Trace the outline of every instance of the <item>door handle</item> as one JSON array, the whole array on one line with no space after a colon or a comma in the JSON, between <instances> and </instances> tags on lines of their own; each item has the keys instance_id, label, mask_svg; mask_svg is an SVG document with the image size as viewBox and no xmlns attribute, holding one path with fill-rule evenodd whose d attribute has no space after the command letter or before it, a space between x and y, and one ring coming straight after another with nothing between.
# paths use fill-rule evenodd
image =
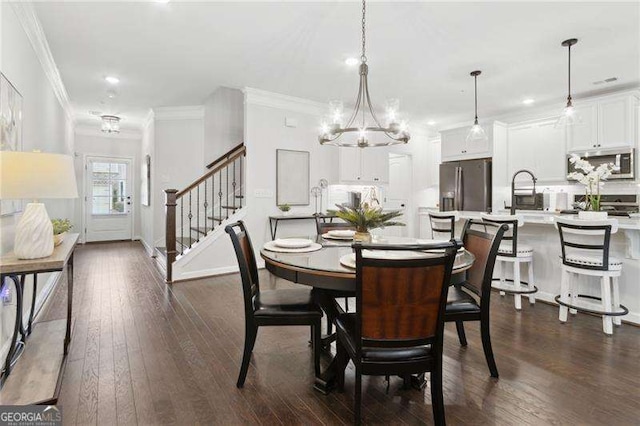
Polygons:
<instances>
[{"instance_id":1,"label":"door handle","mask_svg":"<svg viewBox=\"0 0 640 426\"><path fill-rule=\"evenodd\" d=\"M404 208L405 206L405 204L399 204L401 205L399 206Z\"/></svg>"}]
</instances>

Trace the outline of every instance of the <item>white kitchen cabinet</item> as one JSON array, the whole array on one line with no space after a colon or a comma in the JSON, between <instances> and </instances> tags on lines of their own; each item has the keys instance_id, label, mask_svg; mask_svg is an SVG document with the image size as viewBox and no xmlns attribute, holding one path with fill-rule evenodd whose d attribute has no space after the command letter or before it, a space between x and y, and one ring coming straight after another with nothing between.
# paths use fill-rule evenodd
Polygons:
<instances>
[{"instance_id":1,"label":"white kitchen cabinet","mask_svg":"<svg viewBox=\"0 0 640 426\"><path fill-rule=\"evenodd\" d=\"M569 151L583 150L587 150L596 148L598 143L597 138L597 115L598 105L594 102L590 103L586 102L578 102L574 108L574 115L576 119L576 123L568 127L567 136L567 147Z\"/></svg>"},{"instance_id":2,"label":"white kitchen cabinet","mask_svg":"<svg viewBox=\"0 0 640 426\"><path fill-rule=\"evenodd\" d=\"M631 95L620 95L616 96L608 96L597 100L586 102L575 101L575 113L582 121L568 128L567 137L567 151L573 151L590 150L600 148L631 147L635 146L635 128L636 124L635 109L635 98Z\"/></svg>"},{"instance_id":3,"label":"white kitchen cabinet","mask_svg":"<svg viewBox=\"0 0 640 426\"><path fill-rule=\"evenodd\" d=\"M629 95L621 98L615 98L608 100L604 100L598 103L598 148L614 147L634 146L633 140L634 134L634 110L633 99Z\"/></svg>"},{"instance_id":4,"label":"white kitchen cabinet","mask_svg":"<svg viewBox=\"0 0 640 426\"><path fill-rule=\"evenodd\" d=\"M389 179L389 167L388 150L385 148L340 148L339 166L340 174L340 181L350 183L358 182L367 183L388 183Z\"/></svg>"},{"instance_id":5,"label":"white kitchen cabinet","mask_svg":"<svg viewBox=\"0 0 640 426\"><path fill-rule=\"evenodd\" d=\"M439 184L439 168L441 161L441 141L438 137L438 139L432 139L428 141L426 156L427 155L425 166L426 170L426 187L437 187Z\"/></svg>"},{"instance_id":6,"label":"white kitchen cabinet","mask_svg":"<svg viewBox=\"0 0 640 426\"><path fill-rule=\"evenodd\" d=\"M564 129L555 127L556 119L548 120L549 119L510 126L508 130L507 158L509 179L517 170L526 169L532 171L539 181L565 181L565 134Z\"/></svg>"},{"instance_id":7,"label":"white kitchen cabinet","mask_svg":"<svg viewBox=\"0 0 640 426\"><path fill-rule=\"evenodd\" d=\"M466 139L470 126L444 131L441 132L441 158L443 162L490 157L492 156L492 145L493 125L482 125L488 137L486 141L473 141L467 142Z\"/></svg>"}]
</instances>

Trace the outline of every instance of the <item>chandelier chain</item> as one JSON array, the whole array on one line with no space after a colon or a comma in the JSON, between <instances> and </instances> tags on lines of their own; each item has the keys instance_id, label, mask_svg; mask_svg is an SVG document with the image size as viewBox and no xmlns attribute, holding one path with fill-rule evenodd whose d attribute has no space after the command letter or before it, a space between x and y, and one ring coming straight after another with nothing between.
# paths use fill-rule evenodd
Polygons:
<instances>
[{"instance_id":1,"label":"chandelier chain","mask_svg":"<svg viewBox=\"0 0 640 426\"><path fill-rule=\"evenodd\" d=\"M363 0L362 5L362 49L361 60L363 63L367 61L366 54L366 0Z\"/></svg>"}]
</instances>

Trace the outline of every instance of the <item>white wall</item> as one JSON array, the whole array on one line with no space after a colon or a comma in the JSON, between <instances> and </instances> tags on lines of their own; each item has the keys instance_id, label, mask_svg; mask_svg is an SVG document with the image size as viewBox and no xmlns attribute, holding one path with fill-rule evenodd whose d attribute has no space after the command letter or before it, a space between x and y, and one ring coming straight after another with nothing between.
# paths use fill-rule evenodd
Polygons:
<instances>
[{"instance_id":1,"label":"white wall","mask_svg":"<svg viewBox=\"0 0 640 426\"><path fill-rule=\"evenodd\" d=\"M154 158L152 158L152 180L151 187L153 202L153 246L164 246L165 216L164 206L165 200L164 189L182 189L204 174L204 119L202 111L197 115L191 113L184 115L160 108L155 110L155 120L153 132L154 149Z\"/></svg>"},{"instance_id":2,"label":"white wall","mask_svg":"<svg viewBox=\"0 0 640 426\"><path fill-rule=\"evenodd\" d=\"M23 96L23 137L23 151L40 150L44 152L64 153L71 154L73 150L73 135L66 93L56 73L55 64L51 61L47 62L45 52L48 52L48 46L30 5L22 2L0 2L0 69ZM20 218L20 214L10 216L0 217L0 254L10 251L13 247L15 225ZM74 219L74 200L44 200L50 216ZM14 318L11 312L5 311L4 304L0 304L0 355L7 347L7 324L13 324ZM41 305L55 283L59 274L40 274L37 305ZM29 276L26 287L25 300L31 300L32 286ZM15 294L12 299L15 304Z\"/></svg>"},{"instance_id":3,"label":"white wall","mask_svg":"<svg viewBox=\"0 0 640 426\"><path fill-rule=\"evenodd\" d=\"M140 239L149 255L153 255L154 239L154 201L157 197L155 185L158 181L153 177L157 175L155 160L156 162L155 149L155 124L152 110L143 126L141 146L141 160L142 162L148 154L151 160L150 194L149 192L150 206L144 206L139 203L140 209Z\"/></svg>"},{"instance_id":4,"label":"white wall","mask_svg":"<svg viewBox=\"0 0 640 426\"><path fill-rule=\"evenodd\" d=\"M205 102L204 109L205 118L204 119L204 161L205 165L214 160L244 140L244 96L241 90L225 87L219 87L209 96Z\"/></svg>"},{"instance_id":5,"label":"white wall","mask_svg":"<svg viewBox=\"0 0 640 426\"><path fill-rule=\"evenodd\" d=\"M133 235L133 239L139 239L141 235L140 195L141 177L141 166L142 162L141 153L142 137L141 133L124 131L119 134L106 135L98 129L79 127L75 128L75 157L76 175L80 197L75 209L75 221L78 225L78 230L82 232L83 216L83 203L84 197L90 195L90 188L85 188L84 182L84 164L87 156L96 156L114 158L128 158L132 160L132 168L130 172L133 178L132 185L132 193Z\"/></svg>"}]
</instances>

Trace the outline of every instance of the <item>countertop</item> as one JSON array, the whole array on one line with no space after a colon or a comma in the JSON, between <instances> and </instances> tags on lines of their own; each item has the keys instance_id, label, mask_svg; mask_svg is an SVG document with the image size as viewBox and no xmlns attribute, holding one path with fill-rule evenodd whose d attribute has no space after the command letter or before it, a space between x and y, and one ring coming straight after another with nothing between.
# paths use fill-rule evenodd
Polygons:
<instances>
[{"instance_id":1,"label":"countertop","mask_svg":"<svg viewBox=\"0 0 640 426\"><path fill-rule=\"evenodd\" d=\"M575 218L578 216L571 214L567 215L552 211L530 210L517 210L516 214L520 215L523 219L525 224L538 224L553 225L556 217L562 217ZM633 230L640 231L640 218L638 217L631 218L617 217L611 217L611 219L616 219L620 230ZM460 211L460 217L466 219L479 219L481 216L481 212L471 211ZM419 207L419 214L427 215L429 211L438 211L438 209L434 207ZM509 214L509 212L505 210L506 211L499 211L498 214Z\"/></svg>"}]
</instances>

